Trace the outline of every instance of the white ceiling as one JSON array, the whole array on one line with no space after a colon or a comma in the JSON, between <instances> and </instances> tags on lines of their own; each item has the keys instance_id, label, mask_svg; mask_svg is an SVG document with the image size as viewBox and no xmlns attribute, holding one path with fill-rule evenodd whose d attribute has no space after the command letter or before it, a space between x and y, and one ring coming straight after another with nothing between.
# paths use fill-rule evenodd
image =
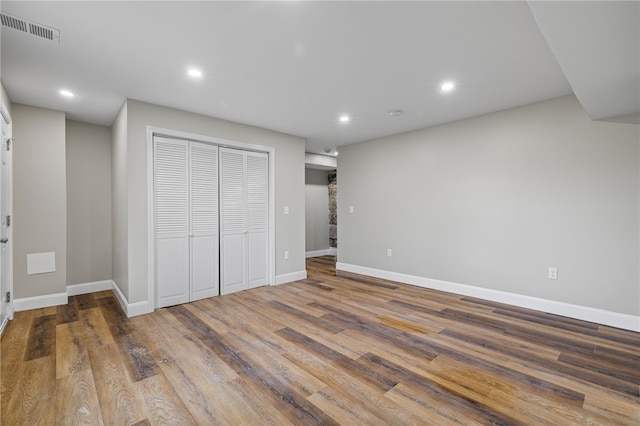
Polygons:
<instances>
[{"instance_id":1,"label":"white ceiling","mask_svg":"<svg viewBox=\"0 0 640 426\"><path fill-rule=\"evenodd\" d=\"M546 38L582 106L592 119L607 119L640 113L640 1L616 2L530 2L530 7L539 26Z\"/></svg>"},{"instance_id":2,"label":"white ceiling","mask_svg":"<svg viewBox=\"0 0 640 426\"><path fill-rule=\"evenodd\" d=\"M171 2L166 1L122 2L23 2L2 0L2 12L61 30L60 43L2 27L1 79L12 101L64 111L72 119L110 126L126 97L294 134L305 138L310 152L456 120L565 95L574 91L593 118L640 112L636 102L622 101L617 93L638 91L638 2L607 2L591 9L581 2L563 2L558 10L539 3L513 2ZM197 82L185 75L188 66L200 67L205 75ZM456 81L457 89L443 94L438 87L444 80ZM64 99L57 93L62 87L76 92L73 99ZM349 113L351 122L339 123L338 116ZM387 115L394 108L405 112L396 118ZM597 70L581 68L586 64L600 64ZM619 87L610 94L612 78Z\"/></svg>"}]
</instances>

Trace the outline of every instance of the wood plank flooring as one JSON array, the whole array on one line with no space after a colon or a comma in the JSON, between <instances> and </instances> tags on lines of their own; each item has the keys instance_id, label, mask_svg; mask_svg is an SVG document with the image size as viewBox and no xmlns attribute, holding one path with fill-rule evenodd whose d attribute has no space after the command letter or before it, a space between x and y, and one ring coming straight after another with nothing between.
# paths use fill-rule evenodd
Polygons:
<instances>
[{"instance_id":1,"label":"wood plank flooring","mask_svg":"<svg viewBox=\"0 0 640 426\"><path fill-rule=\"evenodd\" d=\"M265 287L164 309L127 320L110 291L71 297L69 305L16 313L1 341L1 424L6 425L195 425L401 425L572 424L640 425L640 334L515 307L351 274L336 276L333 257L308 259L309 279L274 287Z\"/></svg>"}]
</instances>

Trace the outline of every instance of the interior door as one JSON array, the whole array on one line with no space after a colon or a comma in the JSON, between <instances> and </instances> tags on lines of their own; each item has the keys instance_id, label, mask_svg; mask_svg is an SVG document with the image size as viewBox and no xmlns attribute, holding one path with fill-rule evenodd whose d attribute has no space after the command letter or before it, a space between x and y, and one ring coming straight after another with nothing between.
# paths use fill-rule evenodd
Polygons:
<instances>
[{"instance_id":1,"label":"interior door","mask_svg":"<svg viewBox=\"0 0 640 426\"><path fill-rule=\"evenodd\" d=\"M268 191L268 155L263 153L246 152L247 216L247 243L248 289L266 285L268 281L268 212L269 208Z\"/></svg>"},{"instance_id":2,"label":"interior door","mask_svg":"<svg viewBox=\"0 0 640 426\"><path fill-rule=\"evenodd\" d=\"M226 294L246 289L246 235L247 229L245 183L245 164L243 151L226 148L220 148L220 192L221 214L221 293Z\"/></svg>"},{"instance_id":3,"label":"interior door","mask_svg":"<svg viewBox=\"0 0 640 426\"><path fill-rule=\"evenodd\" d=\"M225 294L268 284L268 226L269 214L268 183L268 154L224 148L220 148L221 208L221 293Z\"/></svg>"},{"instance_id":4,"label":"interior door","mask_svg":"<svg viewBox=\"0 0 640 426\"><path fill-rule=\"evenodd\" d=\"M155 223L155 253L156 307L164 307L188 302L190 297L189 282L190 276L189 253L189 228L188 203L189 199L188 142L183 140L154 137L154 201Z\"/></svg>"},{"instance_id":5,"label":"interior door","mask_svg":"<svg viewBox=\"0 0 640 426\"><path fill-rule=\"evenodd\" d=\"M190 300L194 301L200 299L219 295L219 254L218 211L218 147L214 145L196 142L189 142L190 156L190 226L191 254L190 252L191 276Z\"/></svg>"},{"instance_id":6,"label":"interior door","mask_svg":"<svg viewBox=\"0 0 640 426\"><path fill-rule=\"evenodd\" d=\"M12 316L10 300L11 284L11 230L10 226L11 204L11 161L12 157L10 140L10 124L2 117L0 117L1 124L0 169L0 247L0 334L4 329L8 321Z\"/></svg>"}]
</instances>

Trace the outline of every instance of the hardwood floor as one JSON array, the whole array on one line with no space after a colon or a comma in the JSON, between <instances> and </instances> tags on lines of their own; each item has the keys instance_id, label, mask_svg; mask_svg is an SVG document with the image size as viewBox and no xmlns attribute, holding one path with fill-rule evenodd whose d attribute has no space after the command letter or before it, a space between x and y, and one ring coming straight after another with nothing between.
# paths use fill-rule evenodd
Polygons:
<instances>
[{"instance_id":1,"label":"hardwood floor","mask_svg":"<svg viewBox=\"0 0 640 426\"><path fill-rule=\"evenodd\" d=\"M640 424L640 334L519 308L356 275L336 276L332 257L308 259L308 280L278 286L261 288L159 310L152 314L126 319L110 291L71 297L69 305L16 313L1 341L1 424L6 425L102 424L111 425L201 424L206 425L254 425L499 424Z\"/></svg>"}]
</instances>

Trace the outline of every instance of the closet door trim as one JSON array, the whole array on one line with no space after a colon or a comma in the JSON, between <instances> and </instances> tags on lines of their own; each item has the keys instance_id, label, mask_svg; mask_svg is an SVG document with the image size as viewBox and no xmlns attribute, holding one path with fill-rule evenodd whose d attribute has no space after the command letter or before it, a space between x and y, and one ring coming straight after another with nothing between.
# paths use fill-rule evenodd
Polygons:
<instances>
[{"instance_id":1,"label":"closet door trim","mask_svg":"<svg viewBox=\"0 0 640 426\"><path fill-rule=\"evenodd\" d=\"M268 280L266 285L275 285L275 159L275 148L258 144L248 143L175 130L153 126L147 126L147 235L148 239L147 250L147 296L148 312L155 310L155 249L154 220L155 214L154 210L153 141L154 136L187 140L212 144L224 147L240 149L248 151L268 153L268 196L269 200L268 249Z\"/></svg>"}]
</instances>

